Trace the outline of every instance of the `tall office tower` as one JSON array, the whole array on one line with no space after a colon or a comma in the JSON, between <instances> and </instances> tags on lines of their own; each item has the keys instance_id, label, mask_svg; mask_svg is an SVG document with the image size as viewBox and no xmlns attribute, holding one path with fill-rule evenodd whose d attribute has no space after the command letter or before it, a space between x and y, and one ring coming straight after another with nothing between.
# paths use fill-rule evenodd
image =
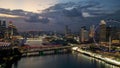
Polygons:
<instances>
[{"instance_id":1,"label":"tall office tower","mask_svg":"<svg viewBox=\"0 0 120 68\"><path fill-rule=\"evenodd\" d=\"M14 24L13 29L13 35L18 35L18 32L16 26Z\"/></svg>"},{"instance_id":2,"label":"tall office tower","mask_svg":"<svg viewBox=\"0 0 120 68\"><path fill-rule=\"evenodd\" d=\"M84 42L84 27L81 27L80 36L81 43L82 42Z\"/></svg>"},{"instance_id":3,"label":"tall office tower","mask_svg":"<svg viewBox=\"0 0 120 68\"><path fill-rule=\"evenodd\" d=\"M95 31L94 27L96 26L93 25L91 26L90 27L89 37L92 38L94 37L94 31L95 33L94 29Z\"/></svg>"},{"instance_id":4,"label":"tall office tower","mask_svg":"<svg viewBox=\"0 0 120 68\"><path fill-rule=\"evenodd\" d=\"M84 40L85 42L89 40L89 34L88 30L84 30L84 35L85 33L84 37Z\"/></svg>"},{"instance_id":5,"label":"tall office tower","mask_svg":"<svg viewBox=\"0 0 120 68\"><path fill-rule=\"evenodd\" d=\"M101 20L100 25L100 43L102 43L106 42L106 22L103 20Z\"/></svg>"},{"instance_id":6,"label":"tall office tower","mask_svg":"<svg viewBox=\"0 0 120 68\"><path fill-rule=\"evenodd\" d=\"M73 38L73 34L72 36L71 28L70 30L67 24L65 27L65 37L68 38Z\"/></svg>"},{"instance_id":7,"label":"tall office tower","mask_svg":"<svg viewBox=\"0 0 120 68\"><path fill-rule=\"evenodd\" d=\"M69 34L69 29L67 24L65 27L65 36L68 36Z\"/></svg>"},{"instance_id":8,"label":"tall office tower","mask_svg":"<svg viewBox=\"0 0 120 68\"><path fill-rule=\"evenodd\" d=\"M8 34L9 38L13 38L11 37L18 34L17 29L15 25L13 25L12 21L9 21L8 28Z\"/></svg>"},{"instance_id":9,"label":"tall office tower","mask_svg":"<svg viewBox=\"0 0 120 68\"><path fill-rule=\"evenodd\" d=\"M13 34L13 25L11 20L8 25L8 37L11 38L12 38Z\"/></svg>"},{"instance_id":10,"label":"tall office tower","mask_svg":"<svg viewBox=\"0 0 120 68\"><path fill-rule=\"evenodd\" d=\"M0 28L2 25L2 21L0 19Z\"/></svg>"},{"instance_id":11,"label":"tall office tower","mask_svg":"<svg viewBox=\"0 0 120 68\"><path fill-rule=\"evenodd\" d=\"M106 27L106 41L109 42L109 38L112 34L112 28L113 27L110 26Z\"/></svg>"},{"instance_id":12,"label":"tall office tower","mask_svg":"<svg viewBox=\"0 0 120 68\"><path fill-rule=\"evenodd\" d=\"M88 31L87 31L85 26L83 27L81 27L81 31L80 35L81 41L82 43L88 41L89 39L89 35Z\"/></svg>"},{"instance_id":13,"label":"tall office tower","mask_svg":"<svg viewBox=\"0 0 120 68\"><path fill-rule=\"evenodd\" d=\"M0 19L0 31L1 33L2 22Z\"/></svg>"},{"instance_id":14,"label":"tall office tower","mask_svg":"<svg viewBox=\"0 0 120 68\"><path fill-rule=\"evenodd\" d=\"M1 22L1 32L2 38L5 38L6 28L6 21L5 20Z\"/></svg>"},{"instance_id":15,"label":"tall office tower","mask_svg":"<svg viewBox=\"0 0 120 68\"><path fill-rule=\"evenodd\" d=\"M0 19L0 38L2 38L2 30L1 29L2 25L2 21Z\"/></svg>"},{"instance_id":16,"label":"tall office tower","mask_svg":"<svg viewBox=\"0 0 120 68\"><path fill-rule=\"evenodd\" d=\"M2 27L6 28L6 22L7 21L3 20Z\"/></svg>"}]
</instances>

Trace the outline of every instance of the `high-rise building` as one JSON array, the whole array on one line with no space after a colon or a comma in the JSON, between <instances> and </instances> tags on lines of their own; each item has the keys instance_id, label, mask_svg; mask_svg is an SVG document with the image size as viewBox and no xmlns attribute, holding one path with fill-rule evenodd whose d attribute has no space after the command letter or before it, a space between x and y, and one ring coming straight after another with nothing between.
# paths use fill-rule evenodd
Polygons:
<instances>
[{"instance_id":1,"label":"high-rise building","mask_svg":"<svg viewBox=\"0 0 120 68\"><path fill-rule=\"evenodd\" d=\"M3 20L2 27L6 28L6 22L7 21Z\"/></svg>"},{"instance_id":2,"label":"high-rise building","mask_svg":"<svg viewBox=\"0 0 120 68\"><path fill-rule=\"evenodd\" d=\"M68 36L69 32L69 29L67 24L65 27L65 36Z\"/></svg>"},{"instance_id":3,"label":"high-rise building","mask_svg":"<svg viewBox=\"0 0 120 68\"><path fill-rule=\"evenodd\" d=\"M89 40L89 34L88 30L84 30L84 31L85 36L84 34L85 41L84 39L85 42Z\"/></svg>"},{"instance_id":4,"label":"high-rise building","mask_svg":"<svg viewBox=\"0 0 120 68\"><path fill-rule=\"evenodd\" d=\"M120 36L119 33L119 27L118 27L115 25L109 25L108 27L107 25L106 32L107 35L106 36L107 42L109 42L109 38L111 37L111 42L114 43L119 43Z\"/></svg>"},{"instance_id":5,"label":"high-rise building","mask_svg":"<svg viewBox=\"0 0 120 68\"><path fill-rule=\"evenodd\" d=\"M89 39L89 33L85 26L83 27L81 27L80 38L81 42L83 43L88 41Z\"/></svg>"},{"instance_id":6,"label":"high-rise building","mask_svg":"<svg viewBox=\"0 0 120 68\"><path fill-rule=\"evenodd\" d=\"M106 22L103 20L101 20L100 25L100 43L102 43L106 42Z\"/></svg>"},{"instance_id":7,"label":"high-rise building","mask_svg":"<svg viewBox=\"0 0 120 68\"><path fill-rule=\"evenodd\" d=\"M65 37L68 38L73 38L73 34L72 36L71 28L70 30L67 24L65 27Z\"/></svg>"},{"instance_id":8,"label":"high-rise building","mask_svg":"<svg viewBox=\"0 0 120 68\"><path fill-rule=\"evenodd\" d=\"M5 37L6 27L6 21L4 20L5 21L0 20L0 38L4 38Z\"/></svg>"},{"instance_id":9,"label":"high-rise building","mask_svg":"<svg viewBox=\"0 0 120 68\"><path fill-rule=\"evenodd\" d=\"M7 39L12 38L13 35L17 35L18 34L16 26L12 24L12 22L11 20L8 24L8 27L6 27L6 20L0 20L0 38L4 39L2 38Z\"/></svg>"},{"instance_id":10,"label":"high-rise building","mask_svg":"<svg viewBox=\"0 0 120 68\"><path fill-rule=\"evenodd\" d=\"M106 27L106 41L109 42L109 38L112 34L112 28L113 27L110 26Z\"/></svg>"},{"instance_id":11,"label":"high-rise building","mask_svg":"<svg viewBox=\"0 0 120 68\"><path fill-rule=\"evenodd\" d=\"M1 33L2 22L0 19L0 31Z\"/></svg>"},{"instance_id":12,"label":"high-rise building","mask_svg":"<svg viewBox=\"0 0 120 68\"><path fill-rule=\"evenodd\" d=\"M7 31L9 39L10 38L13 38L11 37L18 34L17 29L15 25L14 26L11 20L8 25Z\"/></svg>"},{"instance_id":13,"label":"high-rise building","mask_svg":"<svg viewBox=\"0 0 120 68\"><path fill-rule=\"evenodd\" d=\"M0 19L0 38L2 38L2 30L1 29L2 25L2 21Z\"/></svg>"},{"instance_id":14,"label":"high-rise building","mask_svg":"<svg viewBox=\"0 0 120 68\"><path fill-rule=\"evenodd\" d=\"M2 21L0 19L0 28L2 25Z\"/></svg>"},{"instance_id":15,"label":"high-rise building","mask_svg":"<svg viewBox=\"0 0 120 68\"><path fill-rule=\"evenodd\" d=\"M90 29L89 36L91 38L95 37L94 36L95 29L94 28L95 26L93 24L91 27L90 25Z\"/></svg>"}]
</instances>

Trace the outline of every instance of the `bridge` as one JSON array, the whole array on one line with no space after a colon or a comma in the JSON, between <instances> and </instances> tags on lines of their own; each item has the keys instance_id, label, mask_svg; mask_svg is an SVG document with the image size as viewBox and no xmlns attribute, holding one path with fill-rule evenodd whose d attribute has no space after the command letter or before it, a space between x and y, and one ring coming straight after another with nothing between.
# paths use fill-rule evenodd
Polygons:
<instances>
[{"instance_id":1,"label":"bridge","mask_svg":"<svg viewBox=\"0 0 120 68\"><path fill-rule=\"evenodd\" d=\"M71 52L71 48L75 46L54 46L52 47L44 47L46 48L42 47L44 48L39 47L35 48L29 48L21 54L23 55L21 56L29 56L42 55L53 54L66 53Z\"/></svg>"}]
</instances>

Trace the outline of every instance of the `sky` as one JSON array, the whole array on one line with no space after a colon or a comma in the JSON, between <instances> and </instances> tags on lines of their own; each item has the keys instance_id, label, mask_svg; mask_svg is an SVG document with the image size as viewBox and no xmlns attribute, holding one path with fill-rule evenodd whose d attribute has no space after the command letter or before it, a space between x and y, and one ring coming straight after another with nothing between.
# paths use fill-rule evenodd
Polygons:
<instances>
[{"instance_id":1,"label":"sky","mask_svg":"<svg viewBox=\"0 0 120 68\"><path fill-rule=\"evenodd\" d=\"M58 3L74 2L78 2L93 1L97 1L101 3L108 8L110 8L112 9L117 6L119 6L119 2L120 2L119 0L48 0L50 1L46 0L0 0L0 8L5 8L14 10L12 9L20 9L28 11L37 12L38 12L50 7L51 6L52 6ZM112 8L110 7L114 7Z\"/></svg>"},{"instance_id":2,"label":"sky","mask_svg":"<svg viewBox=\"0 0 120 68\"><path fill-rule=\"evenodd\" d=\"M50 1L46 0L7 0L7 3L6 0L1 0L0 2L0 6L1 8L14 9L21 9L27 11L38 12L38 10L45 10L43 9L47 8L53 4L57 3L56 2L55 0L48 0Z\"/></svg>"},{"instance_id":3,"label":"sky","mask_svg":"<svg viewBox=\"0 0 120 68\"><path fill-rule=\"evenodd\" d=\"M4 0L0 0L0 7L2 8L13 9L11 10L16 9L22 9L28 11L34 12L38 12L43 10L47 8L56 4L57 3L67 2L71 0L48 0L50 1L46 0L6 0L8 1Z\"/></svg>"},{"instance_id":4,"label":"sky","mask_svg":"<svg viewBox=\"0 0 120 68\"><path fill-rule=\"evenodd\" d=\"M114 19L120 21L120 7L120 0L0 0L0 18L1 20L4 19L8 21L9 23L9 20L12 20L15 25L17 26L19 31L39 30L56 31L63 31L65 25L69 25L69 29L70 28L74 31L79 31L80 29L80 27L84 26L89 25L89 26L93 24L95 25L99 23L101 19Z\"/></svg>"}]
</instances>

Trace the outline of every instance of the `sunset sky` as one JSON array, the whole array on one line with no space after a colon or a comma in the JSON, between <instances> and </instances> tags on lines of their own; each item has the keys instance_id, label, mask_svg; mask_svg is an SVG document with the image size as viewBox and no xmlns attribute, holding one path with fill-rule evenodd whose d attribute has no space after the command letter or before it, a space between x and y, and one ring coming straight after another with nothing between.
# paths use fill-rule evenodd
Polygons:
<instances>
[{"instance_id":1,"label":"sunset sky","mask_svg":"<svg viewBox=\"0 0 120 68\"><path fill-rule=\"evenodd\" d=\"M0 0L0 17L1 21L3 19L7 20L8 23L11 19L16 26L17 26L19 31L36 30L48 30L63 31L65 25L69 25L70 28L74 31L79 31L80 27L88 25L95 24L95 25L99 23L101 19L114 19L120 21L120 0ZM22 26L19 26L20 25Z\"/></svg>"},{"instance_id":2,"label":"sunset sky","mask_svg":"<svg viewBox=\"0 0 120 68\"><path fill-rule=\"evenodd\" d=\"M104 8L109 9L114 9L119 8L120 5L119 4L120 1L118 0L0 0L0 8L13 9L11 10L16 9L21 9L27 11L38 12L46 9L47 8L51 7L49 6L54 6L56 4L60 3L75 2L88 2L86 1L91 2L89 1L97 2L101 3L104 7Z\"/></svg>"},{"instance_id":3,"label":"sunset sky","mask_svg":"<svg viewBox=\"0 0 120 68\"><path fill-rule=\"evenodd\" d=\"M68 2L73 0L71 0L0 0L0 8L14 9L20 9L28 11L37 12L38 12L45 9L58 3L63 3ZM74 0L74 1L78 1L76 0Z\"/></svg>"}]
</instances>

